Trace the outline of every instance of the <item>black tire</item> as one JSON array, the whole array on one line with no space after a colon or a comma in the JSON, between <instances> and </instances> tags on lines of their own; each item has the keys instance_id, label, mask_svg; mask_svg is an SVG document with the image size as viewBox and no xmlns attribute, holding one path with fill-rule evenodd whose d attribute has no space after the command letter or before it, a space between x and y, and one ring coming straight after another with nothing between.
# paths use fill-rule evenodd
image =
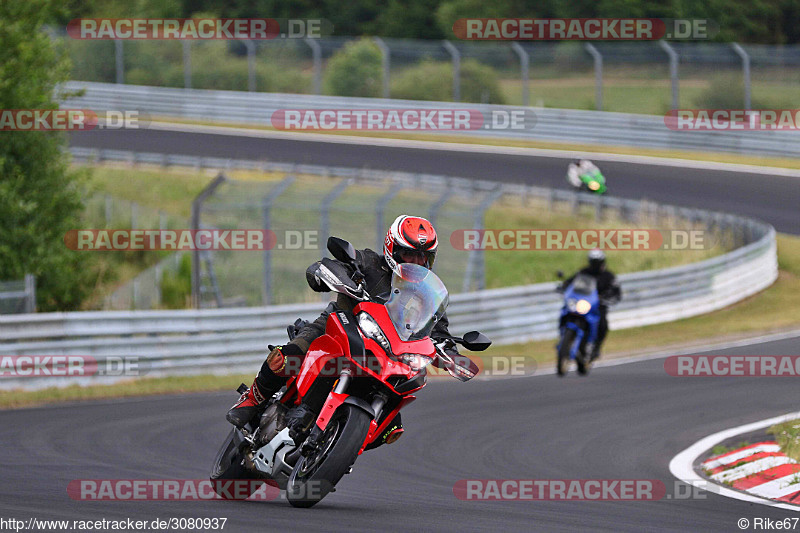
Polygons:
<instances>
[{"instance_id":1,"label":"black tire","mask_svg":"<svg viewBox=\"0 0 800 533\"><path fill-rule=\"evenodd\" d=\"M248 469L241 464L243 458L238 448L237 430L232 428L216 456L210 474L210 480L214 488L215 492L224 498L227 496L218 488L220 484L214 483L219 480L248 480L265 479L256 473ZM248 485L253 489L246 495L248 496L254 492L260 484Z\"/></svg>"},{"instance_id":2,"label":"black tire","mask_svg":"<svg viewBox=\"0 0 800 533\"><path fill-rule=\"evenodd\" d=\"M579 375L586 375L589 373L591 366L590 359L590 355L580 354L577 358L577 370Z\"/></svg>"},{"instance_id":3,"label":"black tire","mask_svg":"<svg viewBox=\"0 0 800 533\"><path fill-rule=\"evenodd\" d=\"M561 378L567 374L570 357L570 351L575 339L576 333L572 328L565 328L557 356L557 373Z\"/></svg>"},{"instance_id":4,"label":"black tire","mask_svg":"<svg viewBox=\"0 0 800 533\"><path fill-rule=\"evenodd\" d=\"M335 486L355 461L369 431L371 418L363 409L345 403L338 411L320 438L321 451L313 457L301 457L296 464L288 481L286 492L287 498L292 506L306 508L313 506L325 497Z\"/></svg>"}]
</instances>

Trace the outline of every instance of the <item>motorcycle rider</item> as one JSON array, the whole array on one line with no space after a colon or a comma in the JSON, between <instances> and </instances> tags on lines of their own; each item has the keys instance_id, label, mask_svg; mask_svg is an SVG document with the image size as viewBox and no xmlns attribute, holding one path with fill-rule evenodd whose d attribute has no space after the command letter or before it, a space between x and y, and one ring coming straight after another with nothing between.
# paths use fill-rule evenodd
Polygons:
<instances>
[{"instance_id":1,"label":"motorcycle rider","mask_svg":"<svg viewBox=\"0 0 800 533\"><path fill-rule=\"evenodd\" d=\"M581 188L582 186L581 176L596 171L600 169L589 160L585 159L581 159L579 160L574 160L568 165L567 178L570 184L576 188Z\"/></svg>"},{"instance_id":2,"label":"motorcycle rider","mask_svg":"<svg viewBox=\"0 0 800 533\"><path fill-rule=\"evenodd\" d=\"M601 249L592 249L588 254L588 265L562 283L561 290L565 290L579 273L589 275L596 279L598 295L600 299L599 312L600 317L597 334L590 356L590 361L597 359L600 354L600 348L608 332L607 314L609 305L617 304L622 298L621 288L614 274L606 268L606 255Z\"/></svg>"},{"instance_id":3,"label":"motorcycle rider","mask_svg":"<svg viewBox=\"0 0 800 533\"><path fill-rule=\"evenodd\" d=\"M391 288L392 273L399 273L399 263L413 263L430 269L434 263L438 246L436 231L427 219L401 214L391 225L386 236L382 255L370 249L356 250L356 261L364 277L367 292L372 295L380 295L388 292ZM240 429L255 416L261 405L265 402L286 383L289 377L298 371L311 343L323 334L329 314L336 309L351 311L358 302L347 295L338 294L336 305L332 301L317 319L301 328L293 340L284 345L273 348L263 364L252 385L229 411L225 418ZM287 415L289 428L302 427L308 423L314 411L314 405L318 403L320 408L328 391L323 387L312 387L300 405ZM306 278L312 289L318 292L326 292L330 289L314 275L321 262L316 262L307 269ZM433 335L449 335L449 323L445 313L433 328ZM398 416L389 427L397 432L403 430ZM458 355L454 345L448 344L444 351L450 355ZM350 266L340 263L350 271ZM381 437L385 440L389 431Z\"/></svg>"}]
</instances>

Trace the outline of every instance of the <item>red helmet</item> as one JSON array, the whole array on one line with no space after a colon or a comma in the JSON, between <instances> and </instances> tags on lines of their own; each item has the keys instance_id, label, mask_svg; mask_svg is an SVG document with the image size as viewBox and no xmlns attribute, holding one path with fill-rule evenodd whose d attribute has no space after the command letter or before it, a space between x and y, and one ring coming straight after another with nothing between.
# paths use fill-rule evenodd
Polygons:
<instances>
[{"instance_id":1,"label":"red helmet","mask_svg":"<svg viewBox=\"0 0 800 533\"><path fill-rule=\"evenodd\" d=\"M398 264L405 263L415 263L426 267L430 269L434 264L438 242L436 232L432 225L426 218L401 215L395 219L388 230L384 244L384 258L391 269L398 273Z\"/></svg>"}]
</instances>

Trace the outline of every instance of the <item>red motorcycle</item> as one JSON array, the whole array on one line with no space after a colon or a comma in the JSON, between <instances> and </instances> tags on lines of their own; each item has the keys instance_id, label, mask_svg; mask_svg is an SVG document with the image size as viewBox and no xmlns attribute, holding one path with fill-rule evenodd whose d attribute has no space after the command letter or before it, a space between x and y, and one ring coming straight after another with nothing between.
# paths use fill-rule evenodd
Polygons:
<instances>
[{"instance_id":1,"label":"red motorcycle","mask_svg":"<svg viewBox=\"0 0 800 533\"><path fill-rule=\"evenodd\" d=\"M359 302L351 313L337 308L328 317L325 334L312 343L297 375L267 403L258 421L232 430L217 455L211 474L211 481L238 479L262 479L285 490L288 501L295 507L311 507L332 491L343 476L349 472L357 457L367 449L394 442L403 433L401 428L391 427L398 413L416 398L413 394L425 386L428 364L443 369L458 380L467 381L479 373L477 365L465 356L448 356L444 350L456 343L474 351L486 350L492 342L478 331L469 332L462 338L453 337L431 338L433 326L442 316L449 301L448 292L439 278L427 268L413 264L400 264L400 274L393 274L391 294L372 297L366 292L363 275L356 264L354 247L346 241L331 236L327 247L338 262L325 258L315 274L333 291L346 294ZM318 398L321 386L327 395L318 411L313 412L307 426L300 429L287 427L287 420L313 388ZM300 324L288 329L291 337Z\"/></svg>"}]
</instances>

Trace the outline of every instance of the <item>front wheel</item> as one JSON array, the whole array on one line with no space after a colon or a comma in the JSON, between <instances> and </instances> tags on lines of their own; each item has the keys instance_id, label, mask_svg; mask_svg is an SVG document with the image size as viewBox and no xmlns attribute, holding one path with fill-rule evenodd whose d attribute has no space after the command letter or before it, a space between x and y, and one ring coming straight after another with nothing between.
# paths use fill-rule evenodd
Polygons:
<instances>
[{"instance_id":1,"label":"front wheel","mask_svg":"<svg viewBox=\"0 0 800 533\"><path fill-rule=\"evenodd\" d=\"M557 374L562 377L566 375L570 358L571 349L575 339L576 334L575 330L567 327L564 331L559 348L557 356Z\"/></svg>"},{"instance_id":2,"label":"front wheel","mask_svg":"<svg viewBox=\"0 0 800 533\"><path fill-rule=\"evenodd\" d=\"M325 497L335 486L355 461L369 431L371 417L364 411L352 405L344 404L330 421L320 438L316 452L309 456L300 458L294 468L287 484L287 498L292 506L305 508L313 506Z\"/></svg>"}]
</instances>

